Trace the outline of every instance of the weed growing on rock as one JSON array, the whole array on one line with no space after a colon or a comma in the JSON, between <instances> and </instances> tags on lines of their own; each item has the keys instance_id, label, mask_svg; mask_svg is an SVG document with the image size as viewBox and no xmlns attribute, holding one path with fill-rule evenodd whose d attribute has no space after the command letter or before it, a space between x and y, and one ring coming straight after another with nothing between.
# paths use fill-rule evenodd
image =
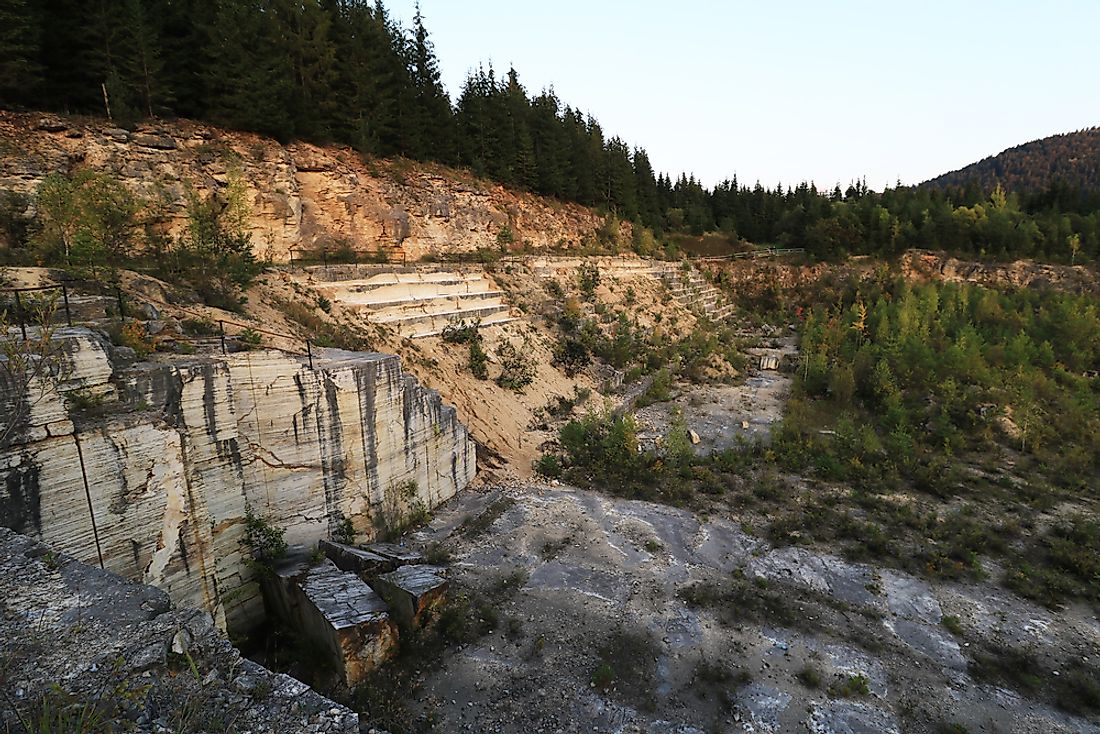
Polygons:
<instances>
[{"instance_id":1,"label":"weed growing on rock","mask_svg":"<svg viewBox=\"0 0 1100 734\"><path fill-rule=\"evenodd\" d=\"M285 556L288 548L285 538L285 529L276 527L267 519L257 516L249 506L246 510L245 524L246 542L252 552L251 565L262 572L271 573L273 564Z\"/></svg>"},{"instance_id":2,"label":"weed growing on rock","mask_svg":"<svg viewBox=\"0 0 1100 734\"><path fill-rule=\"evenodd\" d=\"M958 617L953 615L944 615L941 620L941 625L953 635L958 636L962 636L963 630L961 623Z\"/></svg>"},{"instance_id":3,"label":"weed growing on rock","mask_svg":"<svg viewBox=\"0 0 1100 734\"><path fill-rule=\"evenodd\" d=\"M869 680L867 676L862 674L840 676L829 688L829 694L834 697L843 698L860 697L864 697L870 694Z\"/></svg>"},{"instance_id":4,"label":"weed growing on rock","mask_svg":"<svg viewBox=\"0 0 1100 734\"><path fill-rule=\"evenodd\" d=\"M812 665L806 665L796 673L796 677L802 685L811 690L815 690L821 688L823 677L821 671L816 667Z\"/></svg>"}]
</instances>

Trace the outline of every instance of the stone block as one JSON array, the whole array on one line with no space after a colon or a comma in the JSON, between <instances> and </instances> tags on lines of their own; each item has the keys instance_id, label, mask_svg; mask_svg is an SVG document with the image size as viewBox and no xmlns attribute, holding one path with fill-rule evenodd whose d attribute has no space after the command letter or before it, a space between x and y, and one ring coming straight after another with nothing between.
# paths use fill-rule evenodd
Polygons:
<instances>
[{"instance_id":1,"label":"stone block","mask_svg":"<svg viewBox=\"0 0 1100 734\"><path fill-rule=\"evenodd\" d=\"M391 560L397 566L417 564L422 564L425 560L422 554L415 550L407 547L391 543L374 543L364 547L367 551Z\"/></svg>"},{"instance_id":2,"label":"stone block","mask_svg":"<svg viewBox=\"0 0 1100 734\"><path fill-rule=\"evenodd\" d=\"M382 574L392 572L397 566L397 562L391 558L356 547L325 540L319 540L319 549L339 568L345 572L354 573L364 580L369 580Z\"/></svg>"},{"instance_id":3,"label":"stone block","mask_svg":"<svg viewBox=\"0 0 1100 734\"><path fill-rule=\"evenodd\" d=\"M341 570L327 558L315 566L300 558L281 563L264 582L264 592L269 612L279 617L284 624L311 641L325 654L345 685L353 687L396 652L398 632L381 597L356 575Z\"/></svg>"},{"instance_id":4,"label":"stone block","mask_svg":"<svg viewBox=\"0 0 1100 734\"><path fill-rule=\"evenodd\" d=\"M441 567L422 565L405 565L374 580L375 589L390 606L390 610L403 628L418 628L429 626L434 620L445 601L448 583L444 576L444 571Z\"/></svg>"}]
</instances>

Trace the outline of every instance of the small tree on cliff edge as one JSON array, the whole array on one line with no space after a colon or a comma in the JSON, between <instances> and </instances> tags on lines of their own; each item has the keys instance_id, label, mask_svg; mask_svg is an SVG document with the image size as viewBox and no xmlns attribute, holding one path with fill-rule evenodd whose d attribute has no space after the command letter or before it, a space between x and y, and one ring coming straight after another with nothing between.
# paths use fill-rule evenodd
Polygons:
<instances>
[{"instance_id":1,"label":"small tree on cliff edge","mask_svg":"<svg viewBox=\"0 0 1100 734\"><path fill-rule=\"evenodd\" d=\"M188 210L188 227L170 246L170 251L159 256L161 267L192 286L208 305L239 311L243 301L239 291L248 287L263 268L253 253L251 236L247 229L249 210L246 199L247 191L239 173L231 173L229 185L223 194L204 197L193 191L189 193Z\"/></svg>"},{"instance_id":2,"label":"small tree on cliff edge","mask_svg":"<svg viewBox=\"0 0 1100 734\"><path fill-rule=\"evenodd\" d=\"M39 186L37 198L37 228L31 240L41 262L48 265L62 265L79 272L86 272L96 277L100 268L113 268L123 264L133 255L140 231L138 216L142 209L142 203L115 178L100 172L84 170L69 175L49 174Z\"/></svg>"},{"instance_id":3,"label":"small tree on cliff edge","mask_svg":"<svg viewBox=\"0 0 1100 734\"><path fill-rule=\"evenodd\" d=\"M34 303L30 308L32 318L26 319L27 314L11 314L7 308L0 312L0 397L0 449L6 448L16 441L36 405L47 398L56 388L63 375L64 360L61 345L53 340L54 332L53 322L57 306L56 296ZM23 338L16 319L28 320L27 339Z\"/></svg>"}]
</instances>

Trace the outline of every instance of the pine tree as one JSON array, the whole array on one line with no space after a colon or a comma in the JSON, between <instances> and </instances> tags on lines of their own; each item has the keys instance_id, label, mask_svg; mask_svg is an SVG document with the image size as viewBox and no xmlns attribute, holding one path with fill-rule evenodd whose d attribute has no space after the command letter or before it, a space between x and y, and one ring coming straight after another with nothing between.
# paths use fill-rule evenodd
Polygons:
<instances>
[{"instance_id":1,"label":"pine tree","mask_svg":"<svg viewBox=\"0 0 1100 734\"><path fill-rule=\"evenodd\" d=\"M407 47L408 62L413 90L413 106L407 122L409 129L409 152L413 157L451 162L455 159L453 132L453 113L450 102L442 86L438 64L420 8L417 2L412 31Z\"/></svg>"},{"instance_id":2,"label":"pine tree","mask_svg":"<svg viewBox=\"0 0 1100 734\"><path fill-rule=\"evenodd\" d=\"M0 0L0 103L28 103L33 101L35 92L42 79L42 70L38 61L40 50L40 20L29 0Z\"/></svg>"},{"instance_id":3,"label":"pine tree","mask_svg":"<svg viewBox=\"0 0 1100 734\"><path fill-rule=\"evenodd\" d=\"M214 122L233 128L253 130L285 141L294 135L291 100L293 92L291 85L292 71L288 59L283 55L270 53L278 32L277 21L268 2L261 0L218 0L203 72L208 99L208 113Z\"/></svg>"},{"instance_id":4,"label":"pine tree","mask_svg":"<svg viewBox=\"0 0 1100 734\"><path fill-rule=\"evenodd\" d=\"M507 153L504 172L506 182L528 189L534 189L537 183L537 174L534 147L529 127L530 104L523 86L519 83L518 74L512 67L508 73L503 89L505 120L504 138L506 141Z\"/></svg>"}]
</instances>

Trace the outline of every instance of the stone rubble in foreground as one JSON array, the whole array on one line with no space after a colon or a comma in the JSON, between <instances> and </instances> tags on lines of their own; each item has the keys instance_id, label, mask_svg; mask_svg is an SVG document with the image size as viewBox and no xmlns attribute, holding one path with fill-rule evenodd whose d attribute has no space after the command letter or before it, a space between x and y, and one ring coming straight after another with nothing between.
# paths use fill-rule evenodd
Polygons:
<instances>
[{"instance_id":1,"label":"stone rubble in foreground","mask_svg":"<svg viewBox=\"0 0 1100 734\"><path fill-rule=\"evenodd\" d=\"M43 695L59 701L54 685L73 701L94 701L141 732L224 731L289 734L357 734L361 731L385 732L360 727L359 715L320 695L290 676L274 673L243 657L215 627L209 614L198 610L173 608L165 592L138 584L56 553L39 542L0 527L0 660L4 661L0 683L12 704L0 708L0 729L16 725L16 716L28 717L41 710Z\"/></svg>"}]
</instances>

